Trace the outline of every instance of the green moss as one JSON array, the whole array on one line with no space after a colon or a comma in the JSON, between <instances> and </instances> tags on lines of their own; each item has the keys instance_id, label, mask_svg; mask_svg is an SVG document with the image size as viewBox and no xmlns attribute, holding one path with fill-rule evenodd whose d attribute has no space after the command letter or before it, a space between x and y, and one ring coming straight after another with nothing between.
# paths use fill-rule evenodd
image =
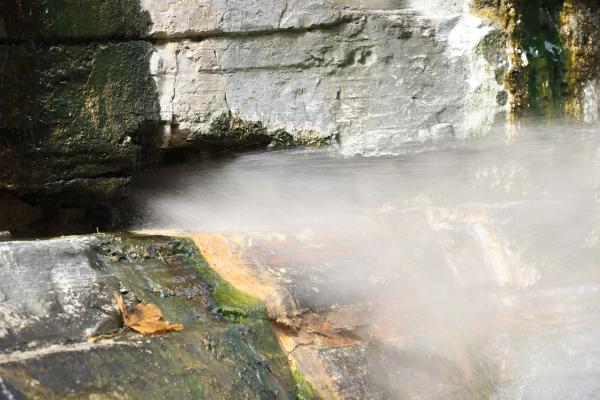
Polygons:
<instances>
[{"instance_id":1,"label":"green moss","mask_svg":"<svg viewBox=\"0 0 600 400\"><path fill-rule=\"evenodd\" d=\"M100 217L90 225L111 226L112 211L118 207L126 194L128 180L133 171L158 159L161 152L158 148L160 116L157 87L149 70L149 59L153 50L151 42L138 41L147 35L151 23L148 13L142 10L139 0L109 0L97 1L75 0L0 0L0 38L11 44L0 45L0 144L3 153L0 159L0 185L29 203L42 207L48 218L61 221L66 213L82 215L81 220L72 222L79 228L67 228L58 232L89 230L88 219ZM102 215L88 213L90 209L103 210ZM22 228L37 230L43 225ZM85 212L71 212L75 208ZM43 230L57 232L43 226Z\"/></svg>"},{"instance_id":2,"label":"green moss","mask_svg":"<svg viewBox=\"0 0 600 400\"><path fill-rule=\"evenodd\" d=\"M4 26L4 37L11 39L39 39L55 41L81 39L134 38L139 38L147 34L151 24L150 15L141 9L140 0L110 0L96 1L74 0L21 0L16 2L12 0L0 0L0 26Z\"/></svg>"},{"instance_id":3,"label":"green moss","mask_svg":"<svg viewBox=\"0 0 600 400\"><path fill-rule=\"evenodd\" d=\"M224 280L214 271L210 268L192 241L183 239L178 241L174 250L175 252L186 256L192 262L196 265L203 279L209 286L213 297L216 303L216 309L219 314L228 320L239 322L249 318L254 319L267 319L267 314L265 306L258 300L240 291Z\"/></svg>"},{"instance_id":4,"label":"green moss","mask_svg":"<svg viewBox=\"0 0 600 400\"><path fill-rule=\"evenodd\" d=\"M577 121L583 118L583 90L585 86L600 75L600 39L598 1L594 0L474 0L470 6L474 12L497 23L503 30L506 40L503 47L509 49L510 68L501 76L509 95L512 120L523 117L567 118ZM485 38L480 47L488 47L488 38ZM484 54L487 60L494 54ZM499 97L499 103L504 102L504 97ZM501 50L496 54L505 54Z\"/></svg>"},{"instance_id":5,"label":"green moss","mask_svg":"<svg viewBox=\"0 0 600 400\"><path fill-rule=\"evenodd\" d=\"M298 391L297 400L312 400L318 398L316 393L308 381L306 381L304 377L300 372L295 365L292 365L291 369L294 380Z\"/></svg>"},{"instance_id":6,"label":"green moss","mask_svg":"<svg viewBox=\"0 0 600 400\"><path fill-rule=\"evenodd\" d=\"M481 55L494 70L496 81L501 84L506 73L507 65L505 51L506 43L507 39L506 34L498 30L493 30L485 36L478 44L475 49L476 54Z\"/></svg>"},{"instance_id":7,"label":"green moss","mask_svg":"<svg viewBox=\"0 0 600 400\"><path fill-rule=\"evenodd\" d=\"M149 60L152 50L152 44L139 41L72 46L38 47L32 44L10 45L0 46L0 56L8 61L0 64L0 106L3 115L0 119L0 143L6 153L6 163L0 162L0 184L9 186L19 195L40 198L46 203L86 206L90 203L112 205L123 198L122 184L135 169L159 157L156 142L160 133L157 127L160 118L156 85L149 71ZM93 196L80 196L86 184Z\"/></svg>"},{"instance_id":8,"label":"green moss","mask_svg":"<svg viewBox=\"0 0 600 400\"><path fill-rule=\"evenodd\" d=\"M204 150L212 148L219 149L236 150L259 149L265 148L274 149L301 147L318 148L332 144L337 138L331 136L327 137L315 132L304 132L300 134L293 135L283 129L268 131L267 127L260 121L249 121L230 113L223 113L215 118L212 122L208 133L199 133L191 139L197 143L197 147Z\"/></svg>"},{"instance_id":9,"label":"green moss","mask_svg":"<svg viewBox=\"0 0 600 400\"><path fill-rule=\"evenodd\" d=\"M529 62L524 71L527 81L528 92L527 105L527 110L530 114L548 117L556 117L562 115L562 104L565 92L566 83L565 78L565 55L559 31L559 14L562 1L529 0L521 2L519 10L520 28L516 31L520 38L520 48L525 51Z\"/></svg>"},{"instance_id":10,"label":"green moss","mask_svg":"<svg viewBox=\"0 0 600 400\"><path fill-rule=\"evenodd\" d=\"M324 136L316 132L304 132L304 134L298 135L295 136L284 130L277 130L271 134L271 143L269 144L269 148L274 149L282 149L298 147L315 149L330 146L339 139L334 136Z\"/></svg>"},{"instance_id":11,"label":"green moss","mask_svg":"<svg viewBox=\"0 0 600 400\"><path fill-rule=\"evenodd\" d=\"M504 28L507 40L505 45L512 50L510 54L511 67L504 75L505 86L511 94L512 103L511 108L513 117L523 117L540 116L551 118L562 115L562 106L566 91L566 60L559 29L559 12L563 0L544 1L540 0L503 0L498 2L496 13L489 13L499 20ZM492 7L488 4L483 7Z\"/></svg>"},{"instance_id":12,"label":"green moss","mask_svg":"<svg viewBox=\"0 0 600 400\"><path fill-rule=\"evenodd\" d=\"M481 55L490 65L494 66L503 64L505 60L505 56L503 52L506 45L506 36L503 32L496 30L492 30L478 43L475 49L476 53Z\"/></svg>"},{"instance_id":13,"label":"green moss","mask_svg":"<svg viewBox=\"0 0 600 400\"><path fill-rule=\"evenodd\" d=\"M43 152L54 157L55 174L63 173L63 178L100 175L133 170L141 157L140 150L151 137L145 127L159 120L158 97L155 84L149 72L149 58L153 47L145 42L128 42L108 45L92 45L84 47L56 47L49 50L49 67L44 75L45 87L47 95L43 100L46 122L52 131L38 143ZM90 154L97 155L90 164Z\"/></svg>"},{"instance_id":14,"label":"green moss","mask_svg":"<svg viewBox=\"0 0 600 400\"><path fill-rule=\"evenodd\" d=\"M264 148L270 143L271 139L265 126L259 121L246 121L239 117L228 113L223 113L214 119L211 124L208 134L200 134L193 139L207 146L224 147L230 149Z\"/></svg>"}]
</instances>

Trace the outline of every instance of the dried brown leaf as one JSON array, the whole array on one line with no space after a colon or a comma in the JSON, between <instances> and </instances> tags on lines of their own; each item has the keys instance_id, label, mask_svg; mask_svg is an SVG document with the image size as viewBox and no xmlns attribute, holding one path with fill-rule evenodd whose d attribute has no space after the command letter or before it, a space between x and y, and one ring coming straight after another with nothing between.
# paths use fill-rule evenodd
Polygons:
<instances>
[{"instance_id":1,"label":"dried brown leaf","mask_svg":"<svg viewBox=\"0 0 600 400\"><path fill-rule=\"evenodd\" d=\"M159 307L153 304L137 304L132 313L129 313L121 295L115 291L115 300L117 308L122 318L124 327L117 332L109 335L104 335L90 338L89 340L93 342L114 337L129 329L145 335L151 335L165 333L171 331L178 331L184 328L183 324L176 323L172 323L162 320L162 312Z\"/></svg>"},{"instance_id":2,"label":"dried brown leaf","mask_svg":"<svg viewBox=\"0 0 600 400\"><path fill-rule=\"evenodd\" d=\"M137 323L141 321L157 321L161 320L162 316L162 312L156 305L152 304L144 304L140 303L135 306L133 313L129 315L129 319L125 325L130 326Z\"/></svg>"},{"instance_id":3,"label":"dried brown leaf","mask_svg":"<svg viewBox=\"0 0 600 400\"><path fill-rule=\"evenodd\" d=\"M172 324L168 321L154 320L142 320L135 324L128 326L132 329L142 334L147 335L151 335L165 333L171 331L178 331L183 329L183 324Z\"/></svg>"},{"instance_id":4,"label":"dried brown leaf","mask_svg":"<svg viewBox=\"0 0 600 400\"><path fill-rule=\"evenodd\" d=\"M124 326L125 325L129 324L128 323L129 318L127 308L120 293L115 291L114 295L117 308L122 318Z\"/></svg>"}]
</instances>

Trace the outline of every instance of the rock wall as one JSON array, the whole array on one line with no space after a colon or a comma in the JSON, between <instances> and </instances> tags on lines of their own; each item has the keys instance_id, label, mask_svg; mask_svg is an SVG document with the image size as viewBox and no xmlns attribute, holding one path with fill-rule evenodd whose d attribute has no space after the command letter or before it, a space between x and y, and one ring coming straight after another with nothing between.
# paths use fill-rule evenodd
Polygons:
<instances>
[{"instance_id":1,"label":"rock wall","mask_svg":"<svg viewBox=\"0 0 600 400\"><path fill-rule=\"evenodd\" d=\"M112 226L111 207L126 197L128 182L133 171L155 159L158 136L159 107L156 86L148 68L153 49L152 44L144 39L151 23L136 1L72 2L71 1L0 1L0 94L0 197L12 197L8 207L25 210L23 219L1 218L0 225L5 229L24 233L89 231Z\"/></svg>"},{"instance_id":2,"label":"rock wall","mask_svg":"<svg viewBox=\"0 0 600 400\"><path fill-rule=\"evenodd\" d=\"M598 11L598 2L586 0L566 0L560 15L561 21L561 34L567 50L566 59L567 67L566 79L571 94L565 103L565 109L570 116L577 120L587 122L597 122L600 109L600 104L597 97L600 92L600 15Z\"/></svg>"},{"instance_id":3,"label":"rock wall","mask_svg":"<svg viewBox=\"0 0 600 400\"><path fill-rule=\"evenodd\" d=\"M231 114L249 121L261 121L270 132L284 131L300 143L321 141L327 138L336 138L346 153L377 153L394 152L407 142L422 141L437 137L461 137L482 133L503 111L503 105L495 101L502 87L494 81L494 70L502 66L485 59L474 51L479 41L495 30L464 12L462 2L454 2L452 7L436 9L434 2L416 8L405 2L367 2L353 7L339 1L307 1L201 2L170 1L143 1L153 21L152 36L160 39L150 65L160 93L161 115L173 146L211 136L211 123L221 115ZM492 100L476 104L470 100L472 95ZM485 114L471 121L473 112Z\"/></svg>"},{"instance_id":4,"label":"rock wall","mask_svg":"<svg viewBox=\"0 0 600 400\"><path fill-rule=\"evenodd\" d=\"M39 231L39 227L52 226L54 231L89 231L118 224L111 210L126 197L130 174L169 155L171 160L216 150L337 144L345 154L386 154L399 152L409 144L483 135L508 115L570 115L573 119L594 120L598 115L595 31L598 15L588 0L525 3L515 0L438 1L394 0L201 0L143 0L79 2L64 0L0 0L0 198L9 197L28 213L32 229L0 219L0 229Z\"/></svg>"},{"instance_id":5,"label":"rock wall","mask_svg":"<svg viewBox=\"0 0 600 400\"><path fill-rule=\"evenodd\" d=\"M597 1L579 0L526 1L520 0L475 0L473 6L475 12L499 23L505 34L506 40L505 44L509 59L509 66L504 76L504 84L510 95L509 101L510 113L514 120L522 117L543 116L547 118L565 117L576 122L595 122L598 118L598 104L596 92L598 85L600 50L598 33L600 25L600 17Z\"/></svg>"}]
</instances>

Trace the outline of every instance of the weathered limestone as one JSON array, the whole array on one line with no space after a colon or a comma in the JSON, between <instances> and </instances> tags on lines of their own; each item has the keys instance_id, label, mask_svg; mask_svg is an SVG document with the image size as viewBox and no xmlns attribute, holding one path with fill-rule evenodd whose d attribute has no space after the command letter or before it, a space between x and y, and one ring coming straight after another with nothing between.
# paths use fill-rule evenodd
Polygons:
<instances>
[{"instance_id":1,"label":"weathered limestone","mask_svg":"<svg viewBox=\"0 0 600 400\"><path fill-rule=\"evenodd\" d=\"M229 2L196 3L194 11L178 19L184 2L148 2L143 4L154 20L153 36L170 39L168 43L158 44L151 66L161 97L161 118L170 126L167 131L177 143L197 140L210 133L212 120L224 114L232 114L244 120L261 121L270 132L283 130L298 139L337 137L346 152L377 153L394 151L405 143L482 134L502 115L504 103L496 100L503 88L493 80L504 60L491 63L474 50L480 40L496 29L484 25L475 17L465 14L462 3L440 10L428 3L412 9L402 2L382 2L366 8L342 7L342 3L310 2L259 1L245 8ZM173 39L211 36L216 31L222 36L195 41ZM245 15L244 24L239 24L239 15Z\"/></svg>"},{"instance_id":2,"label":"weathered limestone","mask_svg":"<svg viewBox=\"0 0 600 400\"><path fill-rule=\"evenodd\" d=\"M163 38L205 36L217 33L239 33L248 34L268 31L290 29L306 29L337 24L343 17L343 5L347 2L327 0L235 0L231 1L215 0L194 1L190 0L142 0L141 5L148 13L152 22L150 33L153 37Z\"/></svg>"},{"instance_id":3,"label":"weathered limestone","mask_svg":"<svg viewBox=\"0 0 600 400\"><path fill-rule=\"evenodd\" d=\"M34 208L28 215L27 224L21 228L0 220L0 226L22 234L39 231L40 226L51 226L58 232L89 231L98 227L108 229L120 220L110 210L126 197L130 174L173 150L195 153L221 149L324 145L339 142L344 153L394 153L407 143L458 138L482 134L496 121L503 119L506 94L495 79L506 60L485 56L478 43L499 30L466 13L463 1L437 2L311 0L201 1L110 1L72 4L66 1L31 0L0 6L1 71L4 78L0 82L0 138L1 143L0 186L4 197L17 196L18 201Z\"/></svg>"}]
</instances>

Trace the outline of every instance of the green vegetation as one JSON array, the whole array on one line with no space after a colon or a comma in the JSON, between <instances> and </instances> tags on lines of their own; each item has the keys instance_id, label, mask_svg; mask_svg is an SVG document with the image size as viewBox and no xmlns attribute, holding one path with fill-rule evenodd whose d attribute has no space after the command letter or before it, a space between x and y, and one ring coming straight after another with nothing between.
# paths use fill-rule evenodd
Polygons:
<instances>
[{"instance_id":1,"label":"green vegetation","mask_svg":"<svg viewBox=\"0 0 600 400\"><path fill-rule=\"evenodd\" d=\"M518 9L518 18L521 22L513 34L520 48L527 57L528 62L523 71L524 78L528 89L525 114L543 116L551 118L562 115L562 105L566 90L565 72L566 68L565 55L559 31L559 13L563 1L529 0L522 1Z\"/></svg>"},{"instance_id":2,"label":"green vegetation","mask_svg":"<svg viewBox=\"0 0 600 400\"><path fill-rule=\"evenodd\" d=\"M299 371L295 365L292 365L291 370L292 374L298 390L297 400L312 400L318 397L316 393L308 381L306 381L302 374Z\"/></svg>"},{"instance_id":3,"label":"green vegetation","mask_svg":"<svg viewBox=\"0 0 600 400\"><path fill-rule=\"evenodd\" d=\"M210 268L194 244L192 240L179 239L174 248L174 253L183 255L196 266L203 280L209 285L213 299L214 299L217 312L224 318L231 321L240 322L250 319L267 319L267 314L265 306L258 300L240 291L224 280L214 271Z\"/></svg>"},{"instance_id":4,"label":"green vegetation","mask_svg":"<svg viewBox=\"0 0 600 400\"><path fill-rule=\"evenodd\" d=\"M46 0L21 0L19 1L0 1L2 12L0 19L0 38L18 39L65 40L97 39L108 38L138 38L148 32L151 24L149 15L142 10L139 0L106 0L100 1Z\"/></svg>"},{"instance_id":5,"label":"green vegetation","mask_svg":"<svg viewBox=\"0 0 600 400\"><path fill-rule=\"evenodd\" d=\"M505 71L503 79L511 100L511 113L513 118L539 116L548 118L563 117L579 121L583 116L583 88L591 81L597 77L600 72L600 32L597 28L598 14L597 2L592 0L475 0L472 6L473 10L484 17L497 21L506 35L505 47L509 49L510 68Z\"/></svg>"}]
</instances>

